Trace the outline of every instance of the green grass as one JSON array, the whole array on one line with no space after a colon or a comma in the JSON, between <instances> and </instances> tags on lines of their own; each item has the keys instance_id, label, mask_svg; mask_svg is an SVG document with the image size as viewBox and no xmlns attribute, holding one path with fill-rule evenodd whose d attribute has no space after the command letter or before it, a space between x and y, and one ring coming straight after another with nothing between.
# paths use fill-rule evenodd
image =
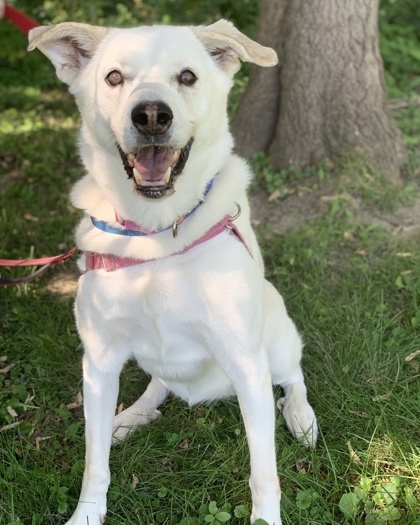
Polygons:
<instances>
[{"instance_id":1,"label":"green grass","mask_svg":"<svg viewBox=\"0 0 420 525\"><path fill-rule=\"evenodd\" d=\"M273 235L268 224L258 230L266 262L267 276L278 287L305 340L304 366L310 399L319 419L320 437L316 451L307 451L291 438L279 413L276 424L278 466L283 492L283 524L367 524L384 523L419 524L420 500L420 354L408 361L406 357L420 349L420 235L405 236L389 234L373 223L361 224L348 198L341 198L321 217L286 235ZM44 525L65 523L77 503L84 463L83 408L74 405L81 388L81 348L74 325L71 297L50 291L47 284L64 270L58 267L29 285L0 289L0 428L11 425L0 433L0 525ZM247 523L250 507L248 450L238 406L234 399L190 409L180 400L170 399L162 407L163 417L112 450L108 524L113 525L184 524L201 525L215 519L220 511L229 512L231 525ZM25 39L3 21L0 27L5 43L0 52L9 79L0 85L0 259L60 253L72 246L72 233L79 216L68 204L68 190L83 172L74 147L79 120L73 100L55 80L52 69L40 54L24 55ZM418 136L420 129L419 107L412 105L397 114L410 150L412 182L401 191L394 192L354 166L336 168L326 173L281 173L281 189L309 177L315 178L318 190L327 177L330 195L349 194L371 209L394 210L413 203L420 162ZM139 396L148 379L130 362L122 375L120 401L127 405ZM1 271L1 277L27 272Z\"/></svg>"}]
</instances>

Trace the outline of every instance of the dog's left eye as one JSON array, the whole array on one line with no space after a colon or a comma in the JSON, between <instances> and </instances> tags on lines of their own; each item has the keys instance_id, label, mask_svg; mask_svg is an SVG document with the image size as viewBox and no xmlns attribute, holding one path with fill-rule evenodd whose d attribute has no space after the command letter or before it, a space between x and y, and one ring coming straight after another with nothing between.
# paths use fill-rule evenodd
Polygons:
<instances>
[{"instance_id":1,"label":"dog's left eye","mask_svg":"<svg viewBox=\"0 0 420 525\"><path fill-rule=\"evenodd\" d=\"M107 75L105 79L108 84L113 87L117 86L118 85L123 84L124 79L120 71L116 70L113 70Z\"/></svg>"},{"instance_id":2,"label":"dog's left eye","mask_svg":"<svg viewBox=\"0 0 420 525\"><path fill-rule=\"evenodd\" d=\"M181 72L178 78L179 83L184 85L186 86L190 86L194 85L197 80L196 76L191 70L187 69Z\"/></svg>"}]
</instances>

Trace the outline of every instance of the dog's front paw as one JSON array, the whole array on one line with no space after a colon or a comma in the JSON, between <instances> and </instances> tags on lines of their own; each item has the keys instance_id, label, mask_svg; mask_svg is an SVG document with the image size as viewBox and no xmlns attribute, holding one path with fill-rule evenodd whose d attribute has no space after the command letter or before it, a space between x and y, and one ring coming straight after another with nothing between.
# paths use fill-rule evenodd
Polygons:
<instances>
[{"instance_id":1,"label":"dog's front paw","mask_svg":"<svg viewBox=\"0 0 420 525\"><path fill-rule=\"evenodd\" d=\"M101 525L105 523L106 507L100 508L95 503L85 502L79 502L76 510L66 525Z\"/></svg>"},{"instance_id":2,"label":"dog's front paw","mask_svg":"<svg viewBox=\"0 0 420 525\"><path fill-rule=\"evenodd\" d=\"M294 437L303 443L306 448L313 448L315 447L318 435L318 430L316 417L312 408L306 399L302 397L294 396L289 398L285 397L278 399L277 406L282 413L288 428Z\"/></svg>"},{"instance_id":3,"label":"dog's front paw","mask_svg":"<svg viewBox=\"0 0 420 525\"><path fill-rule=\"evenodd\" d=\"M115 444L124 440L139 426L148 424L161 416L161 412L159 410L155 410L148 412L142 413L132 410L129 408L119 414L114 418L112 443Z\"/></svg>"}]
</instances>

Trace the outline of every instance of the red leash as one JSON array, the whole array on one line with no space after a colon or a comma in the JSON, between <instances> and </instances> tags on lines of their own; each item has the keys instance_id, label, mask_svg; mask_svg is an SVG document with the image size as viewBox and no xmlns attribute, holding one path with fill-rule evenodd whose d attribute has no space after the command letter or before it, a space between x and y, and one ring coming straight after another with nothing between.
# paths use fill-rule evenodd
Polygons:
<instances>
[{"instance_id":1,"label":"red leash","mask_svg":"<svg viewBox=\"0 0 420 525\"><path fill-rule=\"evenodd\" d=\"M19 284L28 282L37 277L43 273L54 264L61 264L68 260L78 249L77 247L73 247L69 252L55 256L28 260L18 260L0 259L0 267L19 267L42 266L36 271L28 276L11 279L0 278L0 286L6 286Z\"/></svg>"},{"instance_id":2,"label":"red leash","mask_svg":"<svg viewBox=\"0 0 420 525\"><path fill-rule=\"evenodd\" d=\"M5 10L4 17L12 23L20 30L24 33L28 34L30 30L39 25L37 22L17 9L11 6L6 3L5 6Z\"/></svg>"}]
</instances>

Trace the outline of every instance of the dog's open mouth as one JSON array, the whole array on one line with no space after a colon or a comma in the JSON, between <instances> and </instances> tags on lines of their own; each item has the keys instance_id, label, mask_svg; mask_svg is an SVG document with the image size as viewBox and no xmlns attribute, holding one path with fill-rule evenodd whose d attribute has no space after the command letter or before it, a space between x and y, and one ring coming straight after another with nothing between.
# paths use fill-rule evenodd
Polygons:
<instances>
[{"instance_id":1,"label":"dog's open mouth","mask_svg":"<svg viewBox=\"0 0 420 525\"><path fill-rule=\"evenodd\" d=\"M135 185L135 190L147 198L157 199L163 197L169 190L173 188L174 179L182 172L188 159L189 154L193 141L192 137L182 149L175 150L166 146L148 146L140 149L137 153L126 154L118 145L118 149L123 162L124 168L129 178L133 178Z\"/></svg>"}]
</instances>

